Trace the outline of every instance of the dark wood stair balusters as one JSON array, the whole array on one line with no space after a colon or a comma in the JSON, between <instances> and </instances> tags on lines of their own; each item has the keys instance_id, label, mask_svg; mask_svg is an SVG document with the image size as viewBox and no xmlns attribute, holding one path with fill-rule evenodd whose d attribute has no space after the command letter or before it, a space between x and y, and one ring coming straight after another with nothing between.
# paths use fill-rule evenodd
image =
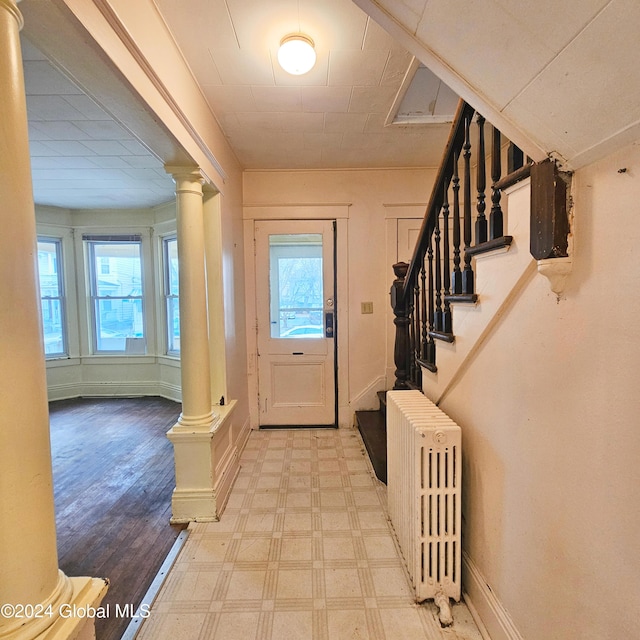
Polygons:
<instances>
[{"instance_id":1,"label":"dark wood stair balusters","mask_svg":"<svg viewBox=\"0 0 640 640\"><path fill-rule=\"evenodd\" d=\"M409 355L410 351L409 328L410 323L407 302L403 296L403 292L408 265L402 261L393 265L394 273L396 277L390 291L392 309L395 317L394 324L396 328L394 354L395 372L396 380L393 389L409 389L408 379L409 375Z\"/></svg>"},{"instance_id":2,"label":"dark wood stair balusters","mask_svg":"<svg viewBox=\"0 0 640 640\"><path fill-rule=\"evenodd\" d=\"M465 130L465 139L463 147L464 169L463 181L464 189L464 201L463 205L464 213L464 245L465 249L464 262L464 268L462 274L462 293L468 295L474 294L474 275L471 264L472 255L468 253L472 240L471 192L471 176L470 159L471 153L470 130L471 115L465 118L464 128Z\"/></svg>"},{"instance_id":3,"label":"dark wood stair balusters","mask_svg":"<svg viewBox=\"0 0 640 640\"><path fill-rule=\"evenodd\" d=\"M410 264L398 263L394 266L395 279L391 288L391 300L396 330L394 355L396 381L393 389L422 388L422 368L437 372L435 340L454 342L451 302L476 303L475 278L472 261L474 255L510 246L513 237L504 235L504 223L501 205L501 190L528 176L530 165L522 168L523 154L512 145L509 150L509 170L516 170L502 178L501 133L493 126L491 132L491 210L487 218L487 163L485 141L486 119L462 100L459 104ZM549 202L553 199L553 210L560 211L559 202L562 198L561 186L556 179L552 186L539 189L540 209L549 210ZM476 217L473 221L471 190L472 143L470 128L475 116L478 129L478 143L474 158L476 169ZM562 225L562 215L552 214L554 229ZM540 229L549 223L540 221Z\"/></svg>"},{"instance_id":4,"label":"dark wood stair balusters","mask_svg":"<svg viewBox=\"0 0 640 640\"><path fill-rule=\"evenodd\" d=\"M485 136L484 132L485 118L478 113L477 121L479 140L478 144L477 165L477 216L475 226L475 236L476 244L481 244L487 241L488 237L488 233L487 220L485 215L486 205L486 196L485 192L486 188L485 142Z\"/></svg>"}]
</instances>

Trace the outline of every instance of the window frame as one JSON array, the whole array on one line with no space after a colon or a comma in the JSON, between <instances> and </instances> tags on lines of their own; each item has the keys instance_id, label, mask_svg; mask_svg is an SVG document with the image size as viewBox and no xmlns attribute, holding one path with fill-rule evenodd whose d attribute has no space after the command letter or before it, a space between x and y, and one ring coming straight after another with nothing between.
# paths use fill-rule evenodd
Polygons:
<instances>
[{"instance_id":1,"label":"window frame","mask_svg":"<svg viewBox=\"0 0 640 640\"><path fill-rule=\"evenodd\" d=\"M67 313L67 301L65 285L65 268L64 259L63 238L45 234L37 234L37 245L41 243L50 243L55 246L56 274L58 296L42 296L42 275L40 269L40 259L37 260L40 304L41 324L43 344L43 349L46 360L52 360L64 358L69 358L69 347ZM60 316L61 332L62 350L50 353L46 352L45 324L43 310L43 303L45 300L52 301L58 300L60 305ZM37 246L37 252L39 254L39 246Z\"/></svg>"},{"instance_id":2,"label":"window frame","mask_svg":"<svg viewBox=\"0 0 640 640\"><path fill-rule=\"evenodd\" d=\"M143 356L148 354L148 323L145 296L145 273L144 242L141 234L124 234L120 235L102 234L87 234L82 237L85 249L88 286L87 291L89 303L88 317L90 324L89 330L90 338L90 350L92 355L103 356ZM127 351L127 341L125 336L125 348L121 350L113 349L98 349L99 313L98 309L101 300L114 301L121 300L140 301L142 320L142 329L143 351ZM140 294L134 296L130 295L106 296L97 295L98 287L98 278L102 275L103 265L97 263L95 249L97 245L124 245L133 244L138 245L138 258L140 262Z\"/></svg>"},{"instance_id":3,"label":"window frame","mask_svg":"<svg viewBox=\"0 0 640 640\"><path fill-rule=\"evenodd\" d=\"M172 287L169 251L169 244L175 242L177 255L177 233L166 235L161 238L162 248L162 282L164 305L163 304L164 338L164 351L167 356L176 358L180 358L180 347L171 349L172 344L173 346L172 323L173 313L169 310L177 300L179 304L179 262L178 265L178 272L176 275L177 280L176 284L178 290L177 294L172 293ZM178 313L178 336L180 336L180 318Z\"/></svg>"}]
</instances>

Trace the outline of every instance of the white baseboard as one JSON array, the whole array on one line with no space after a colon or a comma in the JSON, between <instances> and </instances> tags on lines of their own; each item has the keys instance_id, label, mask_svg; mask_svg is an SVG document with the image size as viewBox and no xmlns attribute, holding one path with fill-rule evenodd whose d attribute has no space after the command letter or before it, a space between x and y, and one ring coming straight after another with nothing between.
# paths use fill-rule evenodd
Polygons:
<instances>
[{"instance_id":1,"label":"white baseboard","mask_svg":"<svg viewBox=\"0 0 640 640\"><path fill-rule=\"evenodd\" d=\"M485 640L524 640L519 632L509 614L488 585L486 580L470 557L463 551L462 555L464 594L464 599L482 635Z\"/></svg>"},{"instance_id":2,"label":"white baseboard","mask_svg":"<svg viewBox=\"0 0 640 640\"><path fill-rule=\"evenodd\" d=\"M53 385L48 386L48 400L52 401L84 397L127 397L150 396L159 396L181 403L181 388L177 385L161 382L129 382L107 383L86 383L72 383Z\"/></svg>"}]
</instances>

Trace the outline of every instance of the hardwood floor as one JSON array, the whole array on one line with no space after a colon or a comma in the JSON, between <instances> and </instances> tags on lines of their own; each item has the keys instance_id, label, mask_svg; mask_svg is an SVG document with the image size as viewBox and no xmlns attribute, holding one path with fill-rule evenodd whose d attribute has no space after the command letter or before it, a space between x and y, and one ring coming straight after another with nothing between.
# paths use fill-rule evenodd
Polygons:
<instances>
[{"instance_id":1,"label":"hardwood floor","mask_svg":"<svg viewBox=\"0 0 640 640\"><path fill-rule=\"evenodd\" d=\"M50 403L51 438L58 545L59 566L69 576L107 577L111 584L102 605L111 604L111 618L96 621L97 640L118 640L127 626L130 619L116 617L113 613L116 605L132 604L137 607L183 526L169 525L171 493L175 485L172 447L165 434L176 421L181 405L169 400L154 397L127 399L75 399Z\"/></svg>"}]
</instances>

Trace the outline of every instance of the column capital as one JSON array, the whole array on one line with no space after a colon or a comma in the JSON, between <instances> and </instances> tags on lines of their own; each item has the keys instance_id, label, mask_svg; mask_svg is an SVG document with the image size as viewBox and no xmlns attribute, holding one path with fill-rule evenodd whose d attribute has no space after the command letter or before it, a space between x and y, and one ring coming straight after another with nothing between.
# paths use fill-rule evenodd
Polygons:
<instances>
[{"instance_id":1,"label":"column capital","mask_svg":"<svg viewBox=\"0 0 640 640\"><path fill-rule=\"evenodd\" d=\"M21 31L24 25L24 21L23 17L21 13L17 7L17 3L21 0L0 0L0 9L4 8L16 19L18 26Z\"/></svg>"},{"instance_id":2,"label":"column capital","mask_svg":"<svg viewBox=\"0 0 640 640\"><path fill-rule=\"evenodd\" d=\"M202 197L203 193L203 185L205 180L199 168L195 167L171 166L166 164L165 170L172 175L176 185L176 195L186 194L190 193Z\"/></svg>"},{"instance_id":3,"label":"column capital","mask_svg":"<svg viewBox=\"0 0 640 640\"><path fill-rule=\"evenodd\" d=\"M170 165L168 164L164 166L166 172L173 176L174 179L187 179L199 181L204 184L205 179L201 169L197 166L175 165ZM0 2L7 1L5 0L0 0Z\"/></svg>"}]
</instances>

